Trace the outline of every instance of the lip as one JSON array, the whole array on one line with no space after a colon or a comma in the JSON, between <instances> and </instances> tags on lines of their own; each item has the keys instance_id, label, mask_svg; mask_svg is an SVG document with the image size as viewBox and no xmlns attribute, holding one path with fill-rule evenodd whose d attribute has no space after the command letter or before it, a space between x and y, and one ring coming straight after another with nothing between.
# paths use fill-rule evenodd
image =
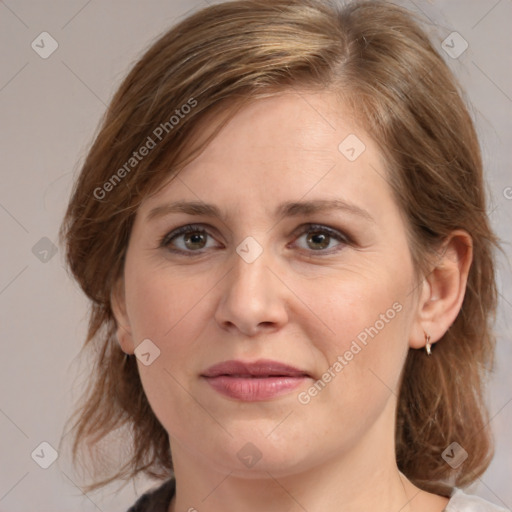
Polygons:
<instances>
[{"instance_id":1,"label":"lip","mask_svg":"<svg viewBox=\"0 0 512 512\"><path fill-rule=\"evenodd\" d=\"M230 360L215 365L207 369L202 375L213 389L223 395L239 400L248 402L265 400L286 394L299 386L306 380L312 377L303 370L276 361L266 360L260 360L252 362L246 362L235 360Z\"/></svg>"}]
</instances>

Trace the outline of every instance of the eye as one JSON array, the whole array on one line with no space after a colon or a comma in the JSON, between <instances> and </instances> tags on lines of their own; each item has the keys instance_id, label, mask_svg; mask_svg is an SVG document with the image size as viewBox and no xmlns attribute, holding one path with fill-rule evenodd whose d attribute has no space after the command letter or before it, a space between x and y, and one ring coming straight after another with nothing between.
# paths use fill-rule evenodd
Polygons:
<instances>
[{"instance_id":1,"label":"eye","mask_svg":"<svg viewBox=\"0 0 512 512\"><path fill-rule=\"evenodd\" d=\"M300 248L308 251L323 252L336 252L329 249L339 250L343 246L351 242L350 241L349 237L338 231L322 225L307 225L302 231L300 235L295 242Z\"/></svg>"},{"instance_id":2,"label":"eye","mask_svg":"<svg viewBox=\"0 0 512 512\"><path fill-rule=\"evenodd\" d=\"M211 235L202 226L192 225L186 225L175 230L166 235L161 241L160 245L174 252L199 252L203 250L212 248L217 246L215 241Z\"/></svg>"},{"instance_id":3,"label":"eye","mask_svg":"<svg viewBox=\"0 0 512 512\"><path fill-rule=\"evenodd\" d=\"M172 231L163 237L160 242L160 246L172 252L186 255L201 254L207 250L222 247L208 231L201 225L186 225ZM302 226L293 244L306 251L328 254L338 251L346 245L351 243L350 237L339 231L322 225L317 225L310 224Z\"/></svg>"}]
</instances>

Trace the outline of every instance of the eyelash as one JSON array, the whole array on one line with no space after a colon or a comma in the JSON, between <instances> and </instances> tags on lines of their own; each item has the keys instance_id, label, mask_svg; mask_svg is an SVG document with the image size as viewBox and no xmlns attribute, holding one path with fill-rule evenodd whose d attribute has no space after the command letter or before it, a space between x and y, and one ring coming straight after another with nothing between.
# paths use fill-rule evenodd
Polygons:
<instances>
[{"instance_id":1,"label":"eyelash","mask_svg":"<svg viewBox=\"0 0 512 512\"><path fill-rule=\"evenodd\" d=\"M348 235L339 231L324 225L318 224L307 224L302 226L299 232L294 234L296 240L305 234L312 232L317 232L325 234L339 242L341 245L330 249L311 250L307 251L315 255L329 255L342 249L344 245L354 244L352 238ZM160 239L159 246L166 249L171 252L191 257L204 254L205 249L194 251L185 251L181 249L172 249L168 246L172 241L180 236L191 233L199 233L204 235L211 236L209 232L201 225L188 224L170 232Z\"/></svg>"}]
</instances>

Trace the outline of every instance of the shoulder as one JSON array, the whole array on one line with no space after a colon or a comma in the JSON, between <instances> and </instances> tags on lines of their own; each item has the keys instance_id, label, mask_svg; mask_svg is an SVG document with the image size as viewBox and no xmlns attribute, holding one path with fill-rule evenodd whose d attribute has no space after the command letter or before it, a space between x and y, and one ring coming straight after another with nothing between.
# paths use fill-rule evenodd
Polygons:
<instances>
[{"instance_id":1,"label":"shoulder","mask_svg":"<svg viewBox=\"0 0 512 512\"><path fill-rule=\"evenodd\" d=\"M444 512L511 512L508 510L496 505L477 496L466 494L462 489L455 488L447 505Z\"/></svg>"},{"instance_id":2,"label":"shoulder","mask_svg":"<svg viewBox=\"0 0 512 512\"><path fill-rule=\"evenodd\" d=\"M164 483L156 489L147 492L141 496L139 498L133 506L129 508L127 512L167 512L170 503L175 493L175 480L172 478Z\"/></svg>"}]
</instances>

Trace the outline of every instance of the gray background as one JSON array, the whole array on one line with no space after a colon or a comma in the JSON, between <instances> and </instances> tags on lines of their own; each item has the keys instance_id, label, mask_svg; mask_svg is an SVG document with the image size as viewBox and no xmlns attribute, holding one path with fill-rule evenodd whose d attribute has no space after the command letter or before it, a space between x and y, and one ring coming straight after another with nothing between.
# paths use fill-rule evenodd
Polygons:
<instances>
[{"instance_id":1,"label":"gray background","mask_svg":"<svg viewBox=\"0 0 512 512\"><path fill-rule=\"evenodd\" d=\"M62 250L52 256L50 240L57 244L57 234L71 188L107 102L134 61L157 36L190 11L206 5L206 1L154 0L148 2L91 0L40 1L0 0L0 104L1 121L0 201L1 252L0 281L1 378L0 397L0 511L124 511L150 483L147 479L129 484L118 494L115 487L84 495L65 452L47 469L42 469L30 455L36 450L42 460L50 453L37 447L44 441L57 448L74 399L78 397L86 371L76 358L86 333L87 302L64 270ZM489 210L495 229L504 242L505 253L511 254L512 176L510 168L512 89L510 64L512 0L434 1L404 0L400 3L423 15L435 43L466 88L481 139L490 194ZM489 400L497 454L487 473L469 490L494 502L512 508L512 441L510 435L512 423L512 359L510 317L512 305L512 273L505 257L500 257L499 277L501 301L497 327L497 370L490 385ZM443 52L441 42L455 30L470 44L467 50L454 60ZM60 46L51 56L43 60L30 45L44 31L50 33Z\"/></svg>"}]
</instances>

